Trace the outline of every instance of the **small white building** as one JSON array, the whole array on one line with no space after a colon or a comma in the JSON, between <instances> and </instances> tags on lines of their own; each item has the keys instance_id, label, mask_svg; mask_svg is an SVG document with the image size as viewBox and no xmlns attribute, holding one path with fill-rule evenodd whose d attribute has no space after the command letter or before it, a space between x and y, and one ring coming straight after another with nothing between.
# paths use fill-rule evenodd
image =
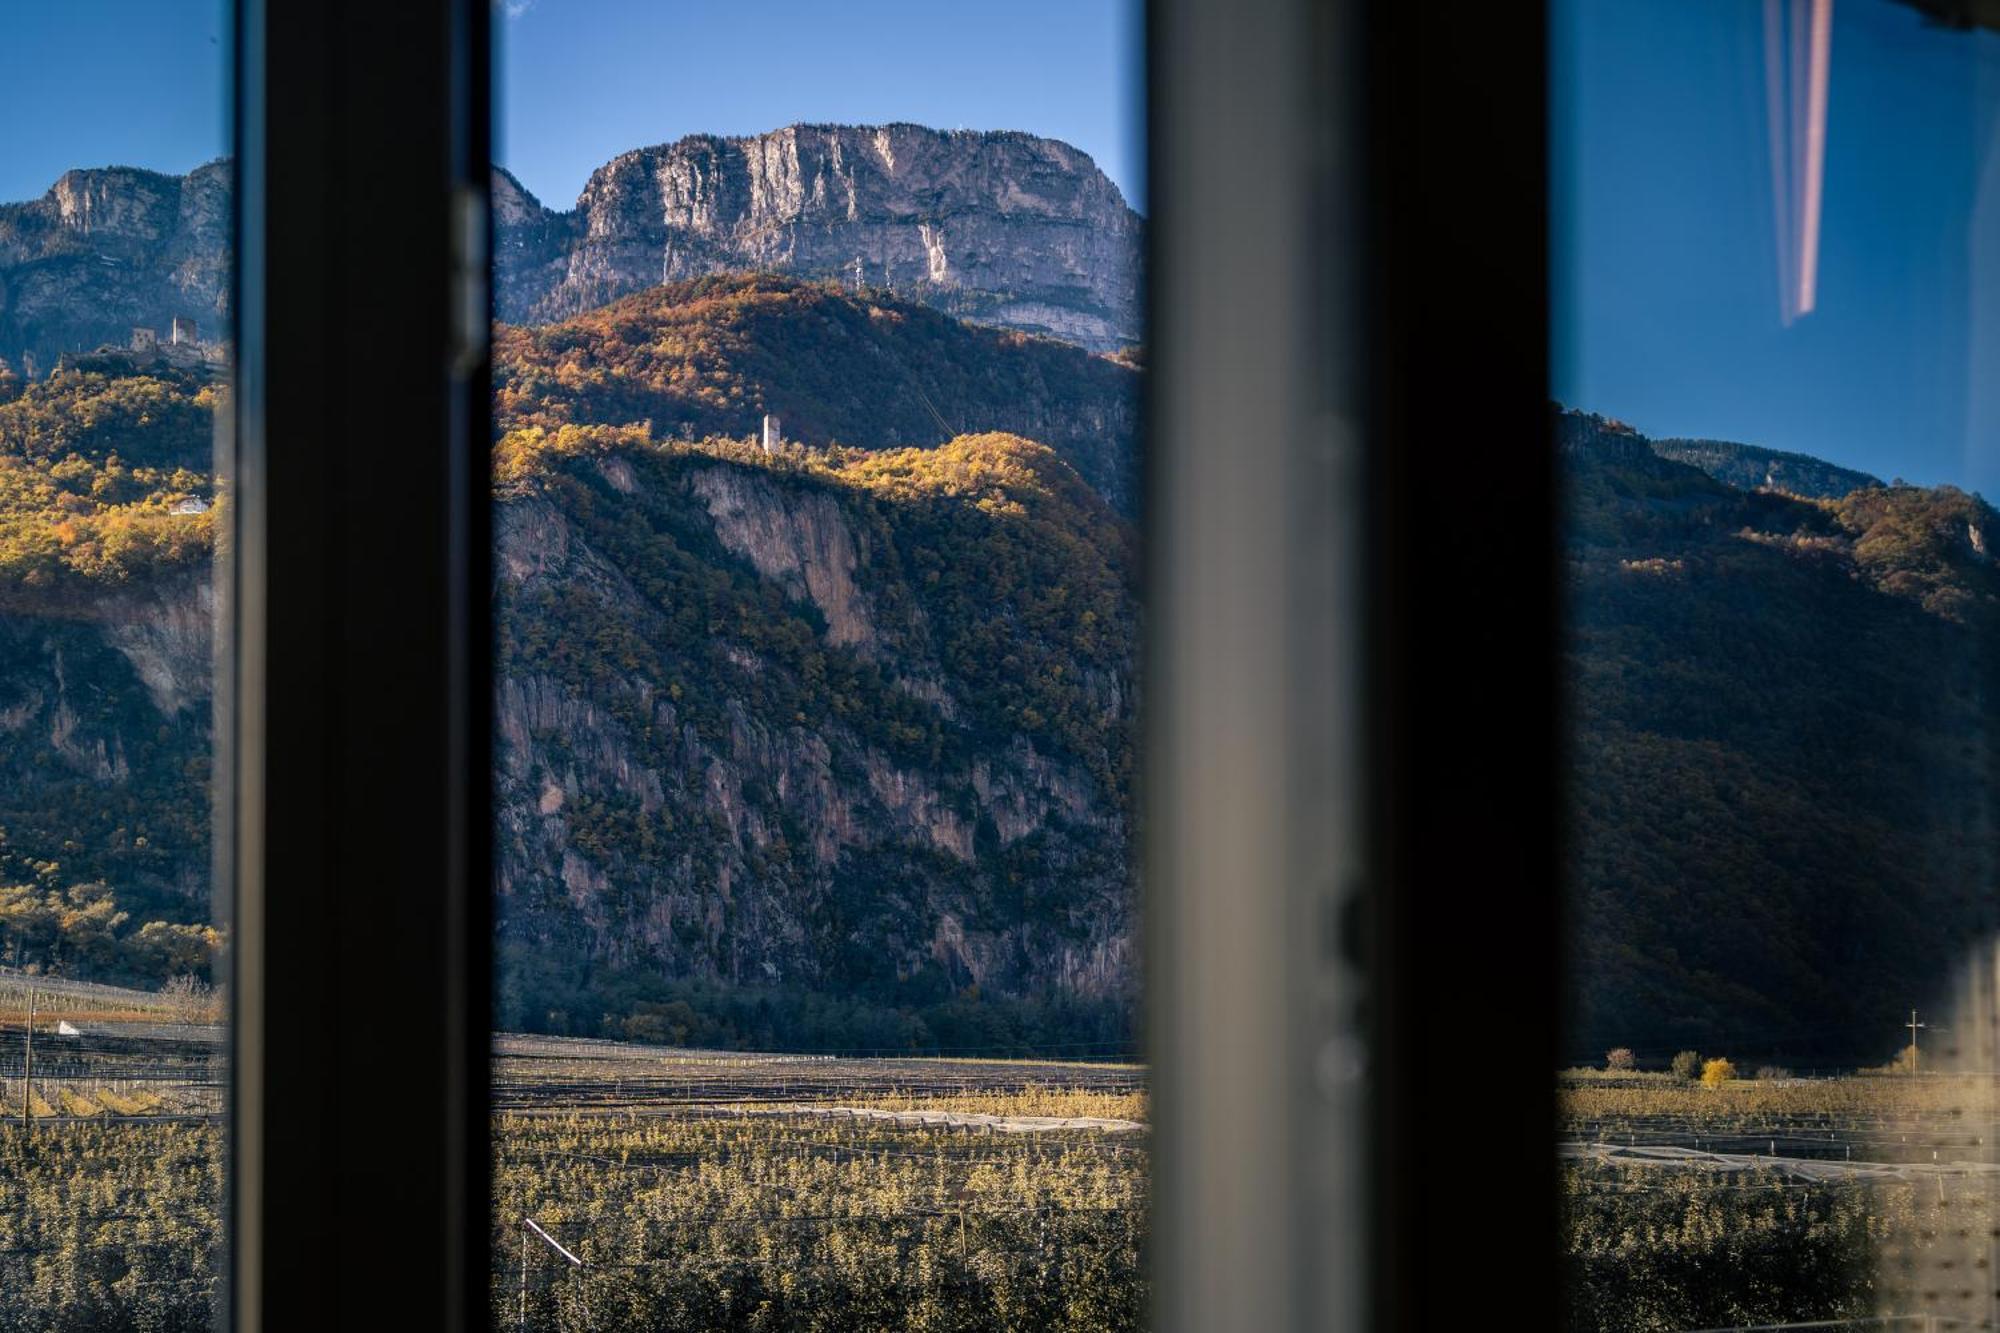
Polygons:
<instances>
[{"instance_id":1,"label":"small white building","mask_svg":"<svg viewBox=\"0 0 2000 1333\"><path fill-rule=\"evenodd\" d=\"M211 507L208 501L200 497L186 497L173 503L169 508L169 512L176 515L195 515L206 513Z\"/></svg>"}]
</instances>

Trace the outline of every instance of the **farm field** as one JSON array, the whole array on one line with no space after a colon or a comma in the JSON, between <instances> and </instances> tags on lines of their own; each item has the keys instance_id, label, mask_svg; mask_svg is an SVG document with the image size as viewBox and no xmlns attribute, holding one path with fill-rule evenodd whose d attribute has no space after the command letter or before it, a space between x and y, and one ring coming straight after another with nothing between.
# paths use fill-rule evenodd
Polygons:
<instances>
[{"instance_id":1,"label":"farm field","mask_svg":"<svg viewBox=\"0 0 2000 1333\"><path fill-rule=\"evenodd\" d=\"M1578 1330L1716 1329L1800 1321L1936 1316L1940 1327L1991 1327L2000 1294L1994 1263L2000 1259L2000 1089L1992 1077L1937 1076L1729 1082L1715 1089L1648 1076L1623 1081L1566 1079L1559 1092L1563 1254L1568 1327ZM1872 1322L1871 1327L1927 1327L1916 1317L1908 1324Z\"/></svg>"},{"instance_id":2,"label":"farm field","mask_svg":"<svg viewBox=\"0 0 2000 1333\"><path fill-rule=\"evenodd\" d=\"M496 1329L1135 1329L1144 1325L1150 1117L1143 1068L1131 1065L968 1059L861 1059L685 1050L605 1041L497 1034L493 1046L492 1294ZM1711 1089L1658 1076L1564 1078L1556 1149L1569 1329L1689 1330L1925 1313L1981 1324L2000 1295L2000 1088L1993 1079L1949 1076L1736 1080ZM215 1288L222 1175L222 1030L137 993L40 987L30 1131L21 1128L21 1019L0 976L0 1291L0 1329L205 1329Z\"/></svg>"},{"instance_id":3,"label":"farm field","mask_svg":"<svg viewBox=\"0 0 2000 1333\"><path fill-rule=\"evenodd\" d=\"M972 1329L1126 1330L1142 1327L1148 1166L1143 1070L1135 1066L987 1060L867 1059L672 1051L617 1043L505 1036L495 1039L494 1302L497 1326L555 1329Z\"/></svg>"},{"instance_id":4,"label":"farm field","mask_svg":"<svg viewBox=\"0 0 2000 1333\"><path fill-rule=\"evenodd\" d=\"M494 1039L493 1299L496 1329L988 1329L1127 1330L1142 1326L1148 1165L1144 1073L1138 1066L991 1060L855 1059L690 1051L611 1042L501 1035ZM221 1031L148 1010L141 993L39 994L30 1130L21 1125L22 1024L0 985L0 1291L0 1330L208 1330L216 1284L223 1156ZM50 1036L56 1012L80 1034Z\"/></svg>"}]
</instances>

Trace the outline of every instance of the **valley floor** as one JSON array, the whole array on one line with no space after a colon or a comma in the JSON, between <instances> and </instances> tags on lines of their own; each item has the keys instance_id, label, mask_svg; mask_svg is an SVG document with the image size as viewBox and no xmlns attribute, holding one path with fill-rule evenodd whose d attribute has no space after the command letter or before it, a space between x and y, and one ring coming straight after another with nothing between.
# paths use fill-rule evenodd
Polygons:
<instances>
[{"instance_id":1,"label":"valley floor","mask_svg":"<svg viewBox=\"0 0 2000 1333\"><path fill-rule=\"evenodd\" d=\"M1728 1082L1717 1088L1643 1075L1568 1081L1561 1090L1562 1138L1560 1153L1567 1327L1579 1330L1691 1330L1834 1321L1829 1327L1992 1327L2000 1299L2000 1080L1990 1076L1868 1076Z\"/></svg>"},{"instance_id":2,"label":"valley floor","mask_svg":"<svg viewBox=\"0 0 2000 1333\"><path fill-rule=\"evenodd\" d=\"M1148 1149L1145 1073L1139 1066L1007 1060L865 1059L682 1050L623 1043L501 1034L494 1039L492 1290L496 1329L968 1329L1131 1330L1144 1324ZM216 1284L222 1189L221 1029L146 1010L136 995L102 989L57 1000L76 1036L50 1036L48 1008L39 1009L29 1128L23 1128L20 1017L0 1016L0 1190L0 1329L208 1329Z\"/></svg>"},{"instance_id":3,"label":"valley floor","mask_svg":"<svg viewBox=\"0 0 2000 1333\"><path fill-rule=\"evenodd\" d=\"M1150 1126L1146 1071L1138 1065L1021 1060L852 1058L682 1049L616 1042L499 1033L493 1045L492 1296L496 1327L543 1329L907 1329L1132 1330L1145 1324ZM2000 1313L2000 1078L1945 1075L1732 1080L1712 1089L1658 1075L1566 1076L1554 1162L1562 1193L1567 1328L1677 1330L1940 1315L1978 1325ZM144 993L37 983L36 1070L23 1129L22 1019L10 978L0 978L0 1282L0 1329L206 1329L216 1284L222 1167L222 1029Z\"/></svg>"}]
</instances>

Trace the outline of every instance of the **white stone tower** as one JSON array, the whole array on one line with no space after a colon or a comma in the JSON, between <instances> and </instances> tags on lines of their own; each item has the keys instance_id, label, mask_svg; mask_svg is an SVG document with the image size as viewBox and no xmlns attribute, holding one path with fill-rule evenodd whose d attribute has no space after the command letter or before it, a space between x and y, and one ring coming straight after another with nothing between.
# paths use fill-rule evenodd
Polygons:
<instances>
[{"instance_id":1,"label":"white stone tower","mask_svg":"<svg viewBox=\"0 0 2000 1333\"><path fill-rule=\"evenodd\" d=\"M766 413L763 418L762 431L762 449L768 455L774 452L781 440L781 430L779 418L775 415Z\"/></svg>"}]
</instances>

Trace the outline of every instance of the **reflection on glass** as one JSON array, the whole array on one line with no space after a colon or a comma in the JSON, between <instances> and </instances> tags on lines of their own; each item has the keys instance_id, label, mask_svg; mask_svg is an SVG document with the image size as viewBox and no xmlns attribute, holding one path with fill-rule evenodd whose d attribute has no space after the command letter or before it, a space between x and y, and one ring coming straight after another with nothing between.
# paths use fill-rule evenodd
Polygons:
<instances>
[{"instance_id":1,"label":"reflection on glass","mask_svg":"<svg viewBox=\"0 0 2000 1333\"><path fill-rule=\"evenodd\" d=\"M1815 1327L1993 1328L2000 1309L2000 1051L1996 969L1995 659L2000 630L1995 512L1982 496L2000 481L1994 374L2000 295L2000 41L1967 7L1879 0L1781 0L1723 5L1559 0L1554 64L1557 443L1565 482L1571 842L1568 1069L1561 1078L1569 1324L1592 1329L1730 1328L1824 1321Z\"/></svg>"},{"instance_id":2,"label":"reflection on glass","mask_svg":"<svg viewBox=\"0 0 2000 1333\"><path fill-rule=\"evenodd\" d=\"M0 169L0 216L0 1322L10 1329L210 1329L221 1271L222 1035L218 967L226 936L210 904L214 569L227 495L214 461L229 403L229 166L223 154L227 13L211 0L168 0L144 6L91 3L10 10L0 51L0 102L13 129Z\"/></svg>"},{"instance_id":3,"label":"reflection on glass","mask_svg":"<svg viewBox=\"0 0 2000 1333\"><path fill-rule=\"evenodd\" d=\"M493 1291L498 1321L535 1328L1131 1328L1143 1318L1147 1148L1145 1072L1137 1063L1133 775L1140 217L1134 210L1136 8L1117 0L930 8L775 3L660 7L600 2L510 5L501 26L503 165L495 174L498 928Z\"/></svg>"}]
</instances>

